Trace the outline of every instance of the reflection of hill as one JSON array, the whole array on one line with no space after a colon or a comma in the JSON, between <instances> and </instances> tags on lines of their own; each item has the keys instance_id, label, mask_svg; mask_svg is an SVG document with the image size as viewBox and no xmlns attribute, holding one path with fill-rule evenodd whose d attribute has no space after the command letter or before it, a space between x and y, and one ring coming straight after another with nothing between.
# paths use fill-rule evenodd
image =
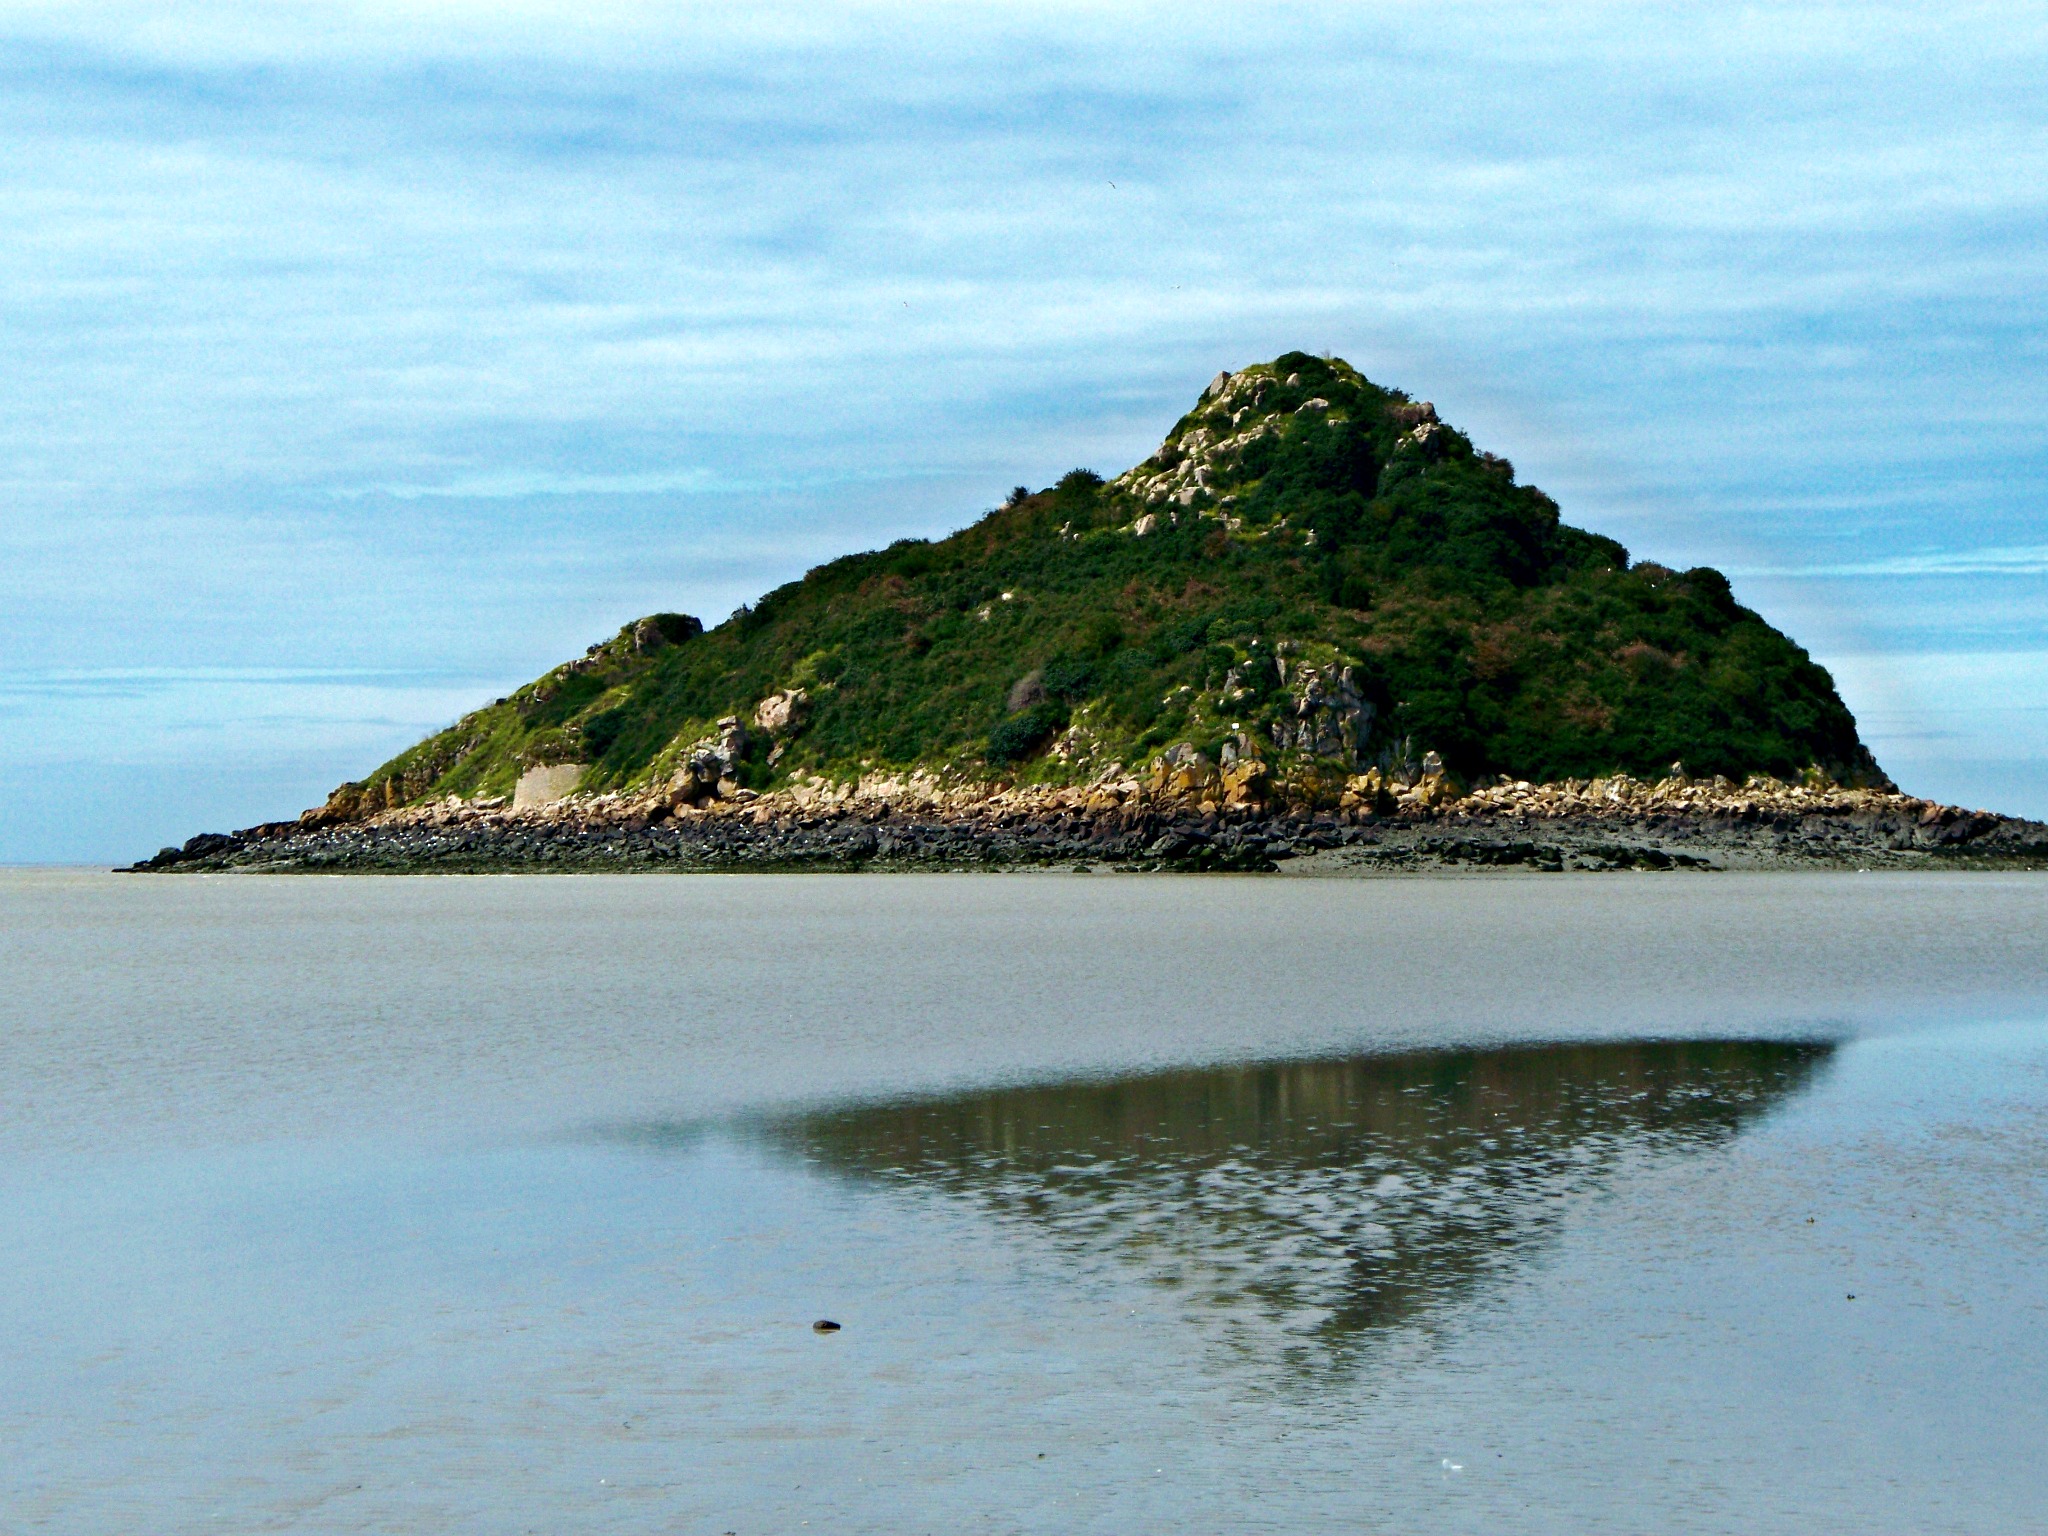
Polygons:
<instances>
[{"instance_id":1,"label":"reflection of hill","mask_svg":"<svg viewBox=\"0 0 2048 1536\"><path fill-rule=\"evenodd\" d=\"M1808 1082L1832 1048L1818 1044L1702 1042L1520 1048L1177 1072L825 1112L773 1122L771 1139L826 1167L963 1197L1003 1221L1043 1233L1076 1259L1111 1259L1248 1324L1256 1320L1331 1347L1423 1314L1511 1265L1556 1224L1566 1199L1644 1155L1715 1145Z\"/></svg>"}]
</instances>

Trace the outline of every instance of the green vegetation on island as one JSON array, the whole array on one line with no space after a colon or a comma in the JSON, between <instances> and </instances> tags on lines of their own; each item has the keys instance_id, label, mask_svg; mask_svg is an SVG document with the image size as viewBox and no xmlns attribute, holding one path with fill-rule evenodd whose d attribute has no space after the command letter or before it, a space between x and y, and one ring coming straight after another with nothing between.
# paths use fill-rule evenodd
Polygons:
<instances>
[{"instance_id":1,"label":"green vegetation on island","mask_svg":"<svg viewBox=\"0 0 2048 1536\"><path fill-rule=\"evenodd\" d=\"M770 788L802 775L836 779L916 767L967 778L1075 783L1184 745L1218 760L1260 757L1274 772L1413 768L1430 753L1468 783L1494 775L1540 781L1618 773L1657 776L1679 759L1695 774L1794 776L1813 767L1848 784L1884 782L1826 672L1792 641L1735 601L1721 573L1631 562L1619 543L1560 523L1556 503L1407 395L1373 384L1341 361L1294 353L1217 379L1147 461L1111 481L1079 469L938 541L911 540L823 565L708 630L681 614L653 615L408 750L329 802L337 816L445 798L509 795L522 774L553 766L561 788Z\"/></svg>"}]
</instances>

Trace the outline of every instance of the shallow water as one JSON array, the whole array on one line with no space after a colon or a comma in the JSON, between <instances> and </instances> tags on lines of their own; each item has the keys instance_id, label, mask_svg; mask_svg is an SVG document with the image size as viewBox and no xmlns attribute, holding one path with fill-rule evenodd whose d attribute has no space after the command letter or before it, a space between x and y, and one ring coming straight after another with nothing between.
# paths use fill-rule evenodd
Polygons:
<instances>
[{"instance_id":1,"label":"shallow water","mask_svg":"<svg viewBox=\"0 0 2048 1536\"><path fill-rule=\"evenodd\" d=\"M1350 882L1030 876L340 880L7 874L0 895L0 1530L1051 1530L2016 1531L2048 1529L2048 1408L2048 881L2022 876L1682 876Z\"/></svg>"}]
</instances>

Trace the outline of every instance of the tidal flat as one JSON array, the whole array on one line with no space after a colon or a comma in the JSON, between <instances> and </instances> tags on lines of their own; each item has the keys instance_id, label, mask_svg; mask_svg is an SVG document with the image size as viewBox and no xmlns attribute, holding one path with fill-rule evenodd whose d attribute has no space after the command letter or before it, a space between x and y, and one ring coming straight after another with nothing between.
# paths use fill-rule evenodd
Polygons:
<instances>
[{"instance_id":1,"label":"tidal flat","mask_svg":"<svg viewBox=\"0 0 2048 1536\"><path fill-rule=\"evenodd\" d=\"M2048 875L1803 873L1342 881L1160 876L188 877L0 873L0 1431L8 1527L52 1531L1081 1531L2027 1531L2045 1505L2048 1357Z\"/></svg>"}]
</instances>

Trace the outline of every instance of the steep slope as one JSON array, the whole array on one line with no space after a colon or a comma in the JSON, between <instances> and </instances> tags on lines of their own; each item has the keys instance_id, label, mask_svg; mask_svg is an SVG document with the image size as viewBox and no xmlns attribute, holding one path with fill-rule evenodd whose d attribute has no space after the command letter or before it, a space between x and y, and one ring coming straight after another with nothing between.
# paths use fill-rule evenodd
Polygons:
<instances>
[{"instance_id":1,"label":"steep slope","mask_svg":"<svg viewBox=\"0 0 2048 1536\"><path fill-rule=\"evenodd\" d=\"M1075 782L1183 745L1218 759L1262 757L1277 775L1375 765L1410 776L1430 752L1468 782L1497 774L1538 781L1624 772L1653 777L1681 759L1695 775L1793 775L1814 766L1847 783L1884 782L1824 669L1734 597L1720 573L1631 563L1620 544L1561 524L1555 503L1409 396L1371 383L1342 361L1295 353L1218 378L1148 460L1109 482L1080 469L937 542L911 540L821 566L708 631L685 615L653 615L404 753L328 802L333 820L441 798L543 793L668 786L683 800L913 765L969 777Z\"/></svg>"}]
</instances>

